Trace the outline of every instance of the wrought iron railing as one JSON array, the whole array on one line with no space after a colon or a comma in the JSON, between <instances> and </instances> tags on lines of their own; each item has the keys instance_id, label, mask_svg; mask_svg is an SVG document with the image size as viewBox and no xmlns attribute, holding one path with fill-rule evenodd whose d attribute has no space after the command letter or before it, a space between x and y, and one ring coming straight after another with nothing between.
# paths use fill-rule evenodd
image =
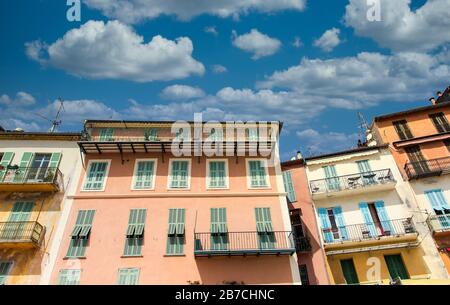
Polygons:
<instances>
[{"instance_id":1,"label":"wrought iron railing","mask_svg":"<svg viewBox=\"0 0 450 305\"><path fill-rule=\"evenodd\" d=\"M409 179L416 179L424 177L435 176L440 175L444 173L450 173L450 157L443 157L445 158L440 158L422 161L406 163L404 168L407 175Z\"/></svg>"},{"instance_id":2,"label":"wrought iron railing","mask_svg":"<svg viewBox=\"0 0 450 305\"><path fill-rule=\"evenodd\" d=\"M361 241L392 237L404 236L408 234L417 233L417 231L411 218L404 218L406 219L401 219L369 223L350 225L327 229L322 229L322 233L326 244L340 243L353 241Z\"/></svg>"},{"instance_id":3,"label":"wrought iron railing","mask_svg":"<svg viewBox=\"0 0 450 305\"><path fill-rule=\"evenodd\" d=\"M450 231L450 214L442 214L438 215L430 215L427 220L429 227L432 232L439 232Z\"/></svg>"},{"instance_id":4,"label":"wrought iron railing","mask_svg":"<svg viewBox=\"0 0 450 305\"><path fill-rule=\"evenodd\" d=\"M213 233L209 232L201 233L194 233L195 242L194 253L196 255L227 255L252 254L277 254L286 253L293 254L295 251L295 247L292 232L288 231L260 232L253 231L251 232L239 232Z\"/></svg>"},{"instance_id":5,"label":"wrought iron railing","mask_svg":"<svg viewBox=\"0 0 450 305\"><path fill-rule=\"evenodd\" d=\"M62 177L60 170L56 167L27 167L9 166L5 168L0 168L0 183L9 184L45 183L49 183L57 185Z\"/></svg>"},{"instance_id":6,"label":"wrought iron railing","mask_svg":"<svg viewBox=\"0 0 450 305\"><path fill-rule=\"evenodd\" d=\"M43 226L39 223L35 221L28 221L26 222L0 222L0 243L17 242L32 242L39 245L41 241L45 231Z\"/></svg>"},{"instance_id":7,"label":"wrought iron railing","mask_svg":"<svg viewBox=\"0 0 450 305\"><path fill-rule=\"evenodd\" d=\"M296 250L296 252L310 252L312 248L311 249L311 245L310 238L306 236L302 236L304 237L294 237L294 241Z\"/></svg>"},{"instance_id":8,"label":"wrought iron railing","mask_svg":"<svg viewBox=\"0 0 450 305\"><path fill-rule=\"evenodd\" d=\"M310 187L313 194L325 193L334 192L338 192L344 190L348 190L362 188L375 185L385 184L391 182L396 182L390 169L384 169L382 170L377 170L364 173L360 173L317 180L310 181Z\"/></svg>"},{"instance_id":9,"label":"wrought iron railing","mask_svg":"<svg viewBox=\"0 0 450 305\"><path fill-rule=\"evenodd\" d=\"M113 136L109 137L97 136L90 136L83 141L102 142L171 142L176 138L173 136L159 136L155 137L137 136ZM227 141L234 142L255 142L253 143L262 142L271 142L275 140L268 136L266 137L260 137L257 139L250 139L245 137L241 138L232 138ZM225 142L228 140L225 138L222 140L213 140L216 142ZM205 142L208 141L208 137L205 137L201 140ZM191 140L194 141L194 139Z\"/></svg>"}]
</instances>

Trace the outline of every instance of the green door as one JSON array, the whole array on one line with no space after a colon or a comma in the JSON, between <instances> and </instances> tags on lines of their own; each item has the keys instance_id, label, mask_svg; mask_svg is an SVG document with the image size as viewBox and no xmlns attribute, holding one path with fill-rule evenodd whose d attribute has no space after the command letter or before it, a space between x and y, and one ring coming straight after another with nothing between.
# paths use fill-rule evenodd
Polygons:
<instances>
[{"instance_id":1,"label":"green door","mask_svg":"<svg viewBox=\"0 0 450 305\"><path fill-rule=\"evenodd\" d=\"M345 280L346 280L346 284L359 284L359 282L356 270L354 264L353 259L347 259L345 260L341 260L341 265Z\"/></svg>"},{"instance_id":2,"label":"green door","mask_svg":"<svg viewBox=\"0 0 450 305\"><path fill-rule=\"evenodd\" d=\"M6 226L4 226L4 230L1 235L3 239L26 239L31 237L31 231L27 233L27 226L26 222L30 219L31 212L34 206L34 202L16 202L13 207L12 211L9 216Z\"/></svg>"},{"instance_id":3,"label":"green door","mask_svg":"<svg viewBox=\"0 0 450 305\"><path fill-rule=\"evenodd\" d=\"M401 256L400 254L396 255L386 255L384 256L391 278L394 280L398 278L403 279L409 279L409 276L406 269Z\"/></svg>"}]
</instances>

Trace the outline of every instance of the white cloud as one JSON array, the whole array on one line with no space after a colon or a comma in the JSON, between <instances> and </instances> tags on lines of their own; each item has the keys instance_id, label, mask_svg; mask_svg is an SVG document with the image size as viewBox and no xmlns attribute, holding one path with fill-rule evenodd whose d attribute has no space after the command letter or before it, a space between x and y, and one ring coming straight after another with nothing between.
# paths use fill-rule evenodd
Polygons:
<instances>
[{"instance_id":1,"label":"white cloud","mask_svg":"<svg viewBox=\"0 0 450 305\"><path fill-rule=\"evenodd\" d=\"M351 0L347 6L344 21L347 26L354 28L357 35L370 38L376 41L380 46L392 49L398 51L421 51L432 50L439 46L450 42L450 4L448 0L427 0L423 6L413 11L411 9L411 0L380 0L381 16L381 22L370 22L367 18L367 12L368 8L366 0Z\"/></svg>"},{"instance_id":2,"label":"white cloud","mask_svg":"<svg viewBox=\"0 0 450 305\"><path fill-rule=\"evenodd\" d=\"M111 18L118 19L127 23L135 23L165 15L174 15L179 19L185 21L202 14L208 14L224 18L230 16L235 18L253 11L267 13L271 13L286 10L295 10L300 11L305 8L306 0L188 0L190 1L182 0L83 0L91 8L99 9L105 15Z\"/></svg>"},{"instance_id":3,"label":"white cloud","mask_svg":"<svg viewBox=\"0 0 450 305\"><path fill-rule=\"evenodd\" d=\"M161 97L165 99L176 100L186 100L195 98L199 98L205 96L205 94L201 88L184 85L174 85L166 87L161 93Z\"/></svg>"},{"instance_id":4,"label":"white cloud","mask_svg":"<svg viewBox=\"0 0 450 305\"><path fill-rule=\"evenodd\" d=\"M294 38L294 42L293 40L292 44L294 47L299 48L303 46L303 42L301 41L300 37L297 36Z\"/></svg>"},{"instance_id":5,"label":"white cloud","mask_svg":"<svg viewBox=\"0 0 450 305\"><path fill-rule=\"evenodd\" d=\"M330 52L337 46L341 43L341 41L339 37L340 33L340 30L336 28L332 28L332 29L325 31L323 35L318 39L314 41L314 46L321 48L322 50L326 52Z\"/></svg>"},{"instance_id":6,"label":"white cloud","mask_svg":"<svg viewBox=\"0 0 450 305\"><path fill-rule=\"evenodd\" d=\"M212 71L217 74L223 73L227 72L227 68L225 66L218 64L216 64L212 66Z\"/></svg>"},{"instance_id":7,"label":"white cloud","mask_svg":"<svg viewBox=\"0 0 450 305\"><path fill-rule=\"evenodd\" d=\"M194 75L202 75L205 69L201 63L192 58L193 46L191 40L186 37L179 38L174 41L166 39L158 35L153 37L150 42L145 43L143 37L136 34L132 28L117 21L108 21L105 25L104 21L89 21L79 28L70 30L60 39L48 46L40 42L31 42L26 44L26 52L30 58L42 64L58 68L76 76L94 79L121 79L139 82L164 81L184 78Z\"/></svg>"},{"instance_id":8,"label":"white cloud","mask_svg":"<svg viewBox=\"0 0 450 305\"><path fill-rule=\"evenodd\" d=\"M259 59L259 58L272 55L278 51L281 46L281 42L278 40L270 37L260 32L256 29L253 29L248 33L238 36L234 30L233 33L233 45L238 48L250 53L253 53L252 59L255 60Z\"/></svg>"},{"instance_id":9,"label":"white cloud","mask_svg":"<svg viewBox=\"0 0 450 305\"><path fill-rule=\"evenodd\" d=\"M300 144L304 157L326 153L334 151L339 151L353 148L357 147L358 135L357 133L347 134L339 132L333 132L335 131L321 133L314 129L305 129L307 130L297 131L296 133L297 137L301 140Z\"/></svg>"},{"instance_id":10,"label":"white cloud","mask_svg":"<svg viewBox=\"0 0 450 305\"><path fill-rule=\"evenodd\" d=\"M334 107L347 108L351 109L374 105L386 101L416 101L420 99L426 99L433 89L448 86L447 82L450 77L450 63L447 51L437 56L414 53L400 53L392 55L384 55L377 53L363 52L354 57L337 58L324 60L303 58L299 65L291 67L283 71L277 71L263 81L257 84L258 88L282 88L291 90L297 93L302 100L307 99L311 105L319 103Z\"/></svg>"},{"instance_id":11,"label":"white cloud","mask_svg":"<svg viewBox=\"0 0 450 305\"><path fill-rule=\"evenodd\" d=\"M36 103L35 99L31 94L24 92L18 92L15 98L10 98L8 95L4 94L0 96L0 105L13 106L15 107L26 106L32 105Z\"/></svg>"},{"instance_id":12,"label":"white cloud","mask_svg":"<svg viewBox=\"0 0 450 305\"><path fill-rule=\"evenodd\" d=\"M216 28L216 26L208 26L204 28L205 33L207 33L211 34L215 36L219 36L217 35L219 34Z\"/></svg>"}]
</instances>

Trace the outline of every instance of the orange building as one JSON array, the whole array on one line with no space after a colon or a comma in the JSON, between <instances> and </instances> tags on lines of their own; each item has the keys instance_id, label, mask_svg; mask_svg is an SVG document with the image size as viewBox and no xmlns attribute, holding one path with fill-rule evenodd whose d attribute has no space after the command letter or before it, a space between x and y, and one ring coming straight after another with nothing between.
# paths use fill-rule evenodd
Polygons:
<instances>
[{"instance_id":1,"label":"orange building","mask_svg":"<svg viewBox=\"0 0 450 305\"><path fill-rule=\"evenodd\" d=\"M296 248L300 274L302 285L326 285L330 284L327 271L325 255L321 240L313 202L309 191L308 180L306 176L305 163L303 159L299 158L282 163L283 178L288 197L291 222Z\"/></svg>"},{"instance_id":2,"label":"orange building","mask_svg":"<svg viewBox=\"0 0 450 305\"><path fill-rule=\"evenodd\" d=\"M371 136L379 144L389 144L391 152L405 180L408 180L416 201L412 205L417 207L416 215L427 221L448 273L450 270L450 175L450 146L450 102L443 102L441 97L437 102L433 100L431 105L376 117L373 123ZM444 94L448 95L448 87Z\"/></svg>"},{"instance_id":3,"label":"orange building","mask_svg":"<svg viewBox=\"0 0 450 305\"><path fill-rule=\"evenodd\" d=\"M281 127L279 122L268 123L269 133L265 136L259 123L247 123L235 124L247 130L243 135L219 122L212 128L206 128L207 124L192 122L183 127L173 129L173 122L99 121L85 121L85 138L78 144L84 156L84 165L67 224L52 274L51 283L68 284L289 284L300 282L279 158L277 141ZM182 146L189 154L180 155L178 149ZM199 141L193 140L189 133L199 136ZM209 144L214 153L204 150ZM226 154L219 153L220 148L225 148Z\"/></svg>"}]
</instances>

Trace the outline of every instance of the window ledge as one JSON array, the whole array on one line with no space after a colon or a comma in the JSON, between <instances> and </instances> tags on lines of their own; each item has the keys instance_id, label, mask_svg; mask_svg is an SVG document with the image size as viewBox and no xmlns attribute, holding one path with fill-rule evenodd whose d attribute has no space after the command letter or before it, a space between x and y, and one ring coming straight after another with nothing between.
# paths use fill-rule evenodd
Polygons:
<instances>
[{"instance_id":1,"label":"window ledge","mask_svg":"<svg viewBox=\"0 0 450 305\"><path fill-rule=\"evenodd\" d=\"M186 257L186 255L184 254L167 254L163 255L163 257Z\"/></svg>"},{"instance_id":2,"label":"window ledge","mask_svg":"<svg viewBox=\"0 0 450 305\"><path fill-rule=\"evenodd\" d=\"M66 256L62 259L65 260L69 260L82 259L86 259L86 258L85 256L79 257L68 257Z\"/></svg>"},{"instance_id":3,"label":"window ledge","mask_svg":"<svg viewBox=\"0 0 450 305\"><path fill-rule=\"evenodd\" d=\"M141 255L122 255L119 257L124 258L142 258L145 256Z\"/></svg>"}]
</instances>

